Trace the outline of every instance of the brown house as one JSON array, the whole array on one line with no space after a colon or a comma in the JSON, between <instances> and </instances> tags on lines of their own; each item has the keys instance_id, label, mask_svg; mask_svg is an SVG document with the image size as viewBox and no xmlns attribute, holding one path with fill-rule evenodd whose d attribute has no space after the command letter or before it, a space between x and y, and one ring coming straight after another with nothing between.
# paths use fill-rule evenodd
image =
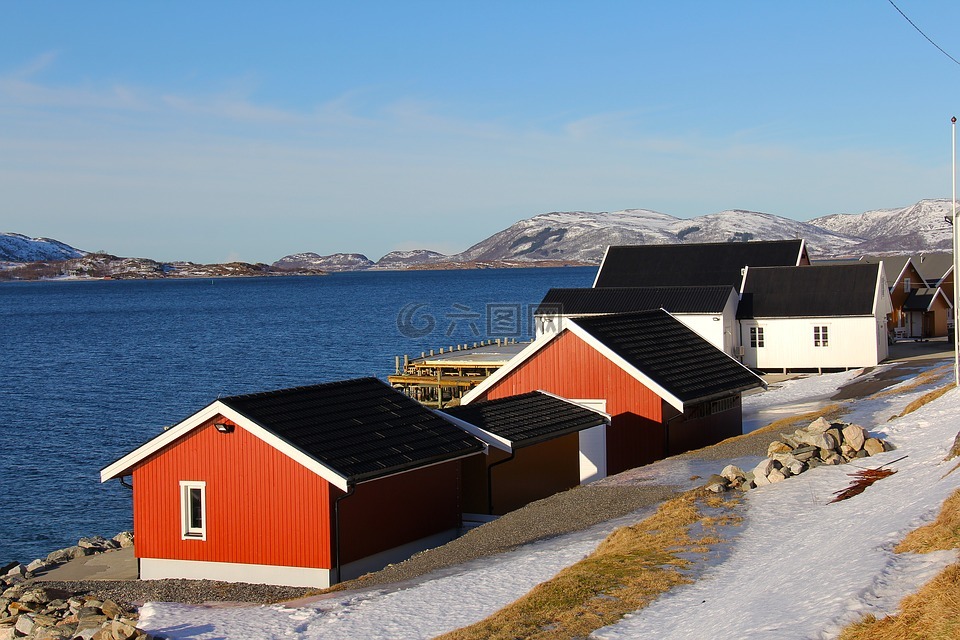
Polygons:
<instances>
[{"instance_id":1,"label":"brown house","mask_svg":"<svg viewBox=\"0 0 960 640\"><path fill-rule=\"evenodd\" d=\"M591 452L585 449L597 434L601 437L611 418L606 414L541 391L473 403L442 410L443 414L488 445L488 454L463 460L462 475L463 510L467 520L471 514L501 515L535 501L588 482L602 476L603 469L598 469L591 460Z\"/></svg>"}]
</instances>

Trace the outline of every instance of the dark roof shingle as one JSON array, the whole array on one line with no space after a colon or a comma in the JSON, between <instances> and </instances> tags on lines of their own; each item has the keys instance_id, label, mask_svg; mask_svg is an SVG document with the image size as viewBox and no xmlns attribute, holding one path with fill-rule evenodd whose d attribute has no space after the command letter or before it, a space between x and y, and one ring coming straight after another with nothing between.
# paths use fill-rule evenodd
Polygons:
<instances>
[{"instance_id":1,"label":"dark roof shingle","mask_svg":"<svg viewBox=\"0 0 960 640\"><path fill-rule=\"evenodd\" d=\"M629 314L598 316L577 319L573 321L604 345L683 403L729 394L763 385L762 380L748 369L731 358L665 311L659 310Z\"/></svg>"},{"instance_id":2,"label":"dark roof shingle","mask_svg":"<svg viewBox=\"0 0 960 640\"><path fill-rule=\"evenodd\" d=\"M719 313L723 311L733 287L726 285L710 286L668 287L617 287L595 288L553 288L549 290L534 314L563 314L570 315L600 313L622 313L651 310L662 308L673 313Z\"/></svg>"},{"instance_id":3,"label":"dark roof shingle","mask_svg":"<svg viewBox=\"0 0 960 640\"><path fill-rule=\"evenodd\" d=\"M880 264L857 264L789 267L750 268L747 273L738 311L738 318L796 317L863 316L873 314Z\"/></svg>"},{"instance_id":4,"label":"dark roof shingle","mask_svg":"<svg viewBox=\"0 0 960 640\"><path fill-rule=\"evenodd\" d=\"M697 286L708 285L727 285L739 289L742 281L742 269L746 266L796 266L800 259L803 240L784 240L779 241L621 246L610 246L598 273L595 287Z\"/></svg>"},{"instance_id":5,"label":"dark roof shingle","mask_svg":"<svg viewBox=\"0 0 960 640\"><path fill-rule=\"evenodd\" d=\"M445 419L376 378L357 379L223 398L219 400L314 459L351 481L358 482L458 457L483 450L483 443Z\"/></svg>"},{"instance_id":6,"label":"dark roof shingle","mask_svg":"<svg viewBox=\"0 0 960 640\"><path fill-rule=\"evenodd\" d=\"M504 398L482 401L445 409L442 412L510 441L515 448L526 446L607 423L607 419L599 413L543 392L535 391Z\"/></svg>"}]
</instances>

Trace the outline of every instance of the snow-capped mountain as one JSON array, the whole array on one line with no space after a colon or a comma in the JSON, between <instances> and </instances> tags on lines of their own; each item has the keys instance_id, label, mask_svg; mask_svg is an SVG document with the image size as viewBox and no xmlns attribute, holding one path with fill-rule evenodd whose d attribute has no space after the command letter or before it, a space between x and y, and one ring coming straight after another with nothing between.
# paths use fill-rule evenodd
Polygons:
<instances>
[{"instance_id":1,"label":"snow-capped mountain","mask_svg":"<svg viewBox=\"0 0 960 640\"><path fill-rule=\"evenodd\" d=\"M952 201L947 199L926 199L907 207L869 211L857 214L834 214L810 220L810 224L848 237L860 239L855 249L860 253L902 253L924 251L952 251L952 227L944 218L952 218Z\"/></svg>"},{"instance_id":2,"label":"snow-capped mountain","mask_svg":"<svg viewBox=\"0 0 960 640\"><path fill-rule=\"evenodd\" d=\"M0 232L0 262L24 263L42 261L60 261L83 256L88 253L56 240L47 238L33 238L17 233L6 233Z\"/></svg>"},{"instance_id":3,"label":"snow-capped mountain","mask_svg":"<svg viewBox=\"0 0 960 640\"><path fill-rule=\"evenodd\" d=\"M421 249L414 250L393 251L386 254L378 260L372 268L377 269L390 270L405 269L414 266L441 262L450 259L446 255L433 251Z\"/></svg>"},{"instance_id":4,"label":"snow-capped mountain","mask_svg":"<svg viewBox=\"0 0 960 640\"><path fill-rule=\"evenodd\" d=\"M317 269L329 272L363 270L372 267L375 263L362 254L352 253L340 253L324 256L311 252L305 252L286 256L273 263L273 267L284 269Z\"/></svg>"},{"instance_id":5,"label":"snow-capped mountain","mask_svg":"<svg viewBox=\"0 0 960 640\"><path fill-rule=\"evenodd\" d=\"M599 263L608 245L728 242L803 238L818 256L846 255L860 240L806 223L764 213L733 210L687 219L681 219L655 211L639 209L613 212L558 212L543 214L521 221L451 258L460 261L487 260L564 260L574 262Z\"/></svg>"}]
</instances>

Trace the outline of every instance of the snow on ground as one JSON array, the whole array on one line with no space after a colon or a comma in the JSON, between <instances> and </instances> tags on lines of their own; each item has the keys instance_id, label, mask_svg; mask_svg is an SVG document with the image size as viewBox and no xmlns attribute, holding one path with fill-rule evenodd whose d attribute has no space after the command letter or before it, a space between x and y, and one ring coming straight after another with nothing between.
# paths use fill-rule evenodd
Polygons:
<instances>
[{"instance_id":1,"label":"snow on ground","mask_svg":"<svg viewBox=\"0 0 960 640\"><path fill-rule=\"evenodd\" d=\"M834 493L849 485L854 465L819 468L787 481L748 492L743 513L745 520L721 558L706 561L695 584L678 588L645 609L595 633L596 639L649 638L665 639L834 638L844 625L867 613L883 615L894 611L900 599L920 586L957 557L952 551L918 556L892 554L892 547L909 531L935 517L943 500L960 484L960 472L940 478L954 464L941 462L959 429L953 417L960 412L960 393L952 392L907 417L886 423L887 419L928 389L853 402L849 418L886 437L899 448L856 465L873 467L908 456L890 466L898 471L849 500L829 505ZM428 638L480 620L591 552L613 527L639 521L648 514L642 512L584 531L529 545L518 551L472 562L393 589L338 593L286 606L145 604L140 613L142 629L175 639L365 638ZM859 371L797 379L744 400L747 415L774 406L824 399ZM658 482L690 487L692 475L706 476L724 466L716 461L665 460L606 482Z\"/></svg>"},{"instance_id":2,"label":"snow on ground","mask_svg":"<svg viewBox=\"0 0 960 640\"><path fill-rule=\"evenodd\" d=\"M200 606L165 603L147 603L141 609L140 628L169 638L258 640L279 638L368 639L429 638L473 623L490 615L563 569L589 555L616 527L630 524L649 514L650 510L598 525L587 530L528 545L521 550L471 562L416 583L398 588L336 593L306 600L303 606L247 606L225 605Z\"/></svg>"}]
</instances>

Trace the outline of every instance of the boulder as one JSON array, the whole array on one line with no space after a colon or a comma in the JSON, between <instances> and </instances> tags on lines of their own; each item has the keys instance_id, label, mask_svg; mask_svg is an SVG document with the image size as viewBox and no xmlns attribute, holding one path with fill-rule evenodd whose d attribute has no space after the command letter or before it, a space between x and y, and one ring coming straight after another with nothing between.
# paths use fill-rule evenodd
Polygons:
<instances>
[{"instance_id":1,"label":"boulder","mask_svg":"<svg viewBox=\"0 0 960 640\"><path fill-rule=\"evenodd\" d=\"M723 477L732 482L737 479L741 480L745 478L745 472L740 468L732 464L725 467L720 474Z\"/></svg>"},{"instance_id":2,"label":"boulder","mask_svg":"<svg viewBox=\"0 0 960 640\"><path fill-rule=\"evenodd\" d=\"M871 456L884 452L884 447L882 443L878 439L874 438L869 438L865 440L863 447L867 454Z\"/></svg>"},{"instance_id":3,"label":"boulder","mask_svg":"<svg viewBox=\"0 0 960 640\"><path fill-rule=\"evenodd\" d=\"M115 619L121 616L123 612L117 603L111 600L104 600L100 608L103 614L104 615L111 619Z\"/></svg>"},{"instance_id":4,"label":"boulder","mask_svg":"<svg viewBox=\"0 0 960 640\"><path fill-rule=\"evenodd\" d=\"M19 563L18 563L8 569L4 574L5 578L11 578L9 577L20 578L24 578L27 571L26 567Z\"/></svg>"},{"instance_id":5,"label":"boulder","mask_svg":"<svg viewBox=\"0 0 960 640\"><path fill-rule=\"evenodd\" d=\"M31 562L26 567L27 571L32 573L47 567L49 564L46 560L40 559L36 559Z\"/></svg>"},{"instance_id":6,"label":"boulder","mask_svg":"<svg viewBox=\"0 0 960 640\"><path fill-rule=\"evenodd\" d=\"M834 449L838 450L843 440L842 434L841 430L832 427L825 432L825 435L830 435L833 439L836 444Z\"/></svg>"},{"instance_id":7,"label":"boulder","mask_svg":"<svg viewBox=\"0 0 960 640\"><path fill-rule=\"evenodd\" d=\"M36 626L33 616L29 614L19 616L14 627L17 633L24 636L30 635Z\"/></svg>"},{"instance_id":8,"label":"boulder","mask_svg":"<svg viewBox=\"0 0 960 640\"><path fill-rule=\"evenodd\" d=\"M106 548L106 539L100 536L95 536L91 537L85 537L80 539L77 546L89 549L98 550L102 550Z\"/></svg>"},{"instance_id":9,"label":"boulder","mask_svg":"<svg viewBox=\"0 0 960 640\"><path fill-rule=\"evenodd\" d=\"M781 440L792 448L797 448L795 447L801 446L802 443L798 441L795 434L788 434L780 433ZM802 433L802 431L798 430L799 431Z\"/></svg>"},{"instance_id":10,"label":"boulder","mask_svg":"<svg viewBox=\"0 0 960 640\"><path fill-rule=\"evenodd\" d=\"M811 433L806 433L802 439L803 444L816 447L822 450L832 451L838 447L837 441L830 433Z\"/></svg>"},{"instance_id":11,"label":"boulder","mask_svg":"<svg viewBox=\"0 0 960 640\"><path fill-rule=\"evenodd\" d=\"M33 636L33 640L72 640L74 636L73 630L65 626L59 626L55 627L48 627L37 630Z\"/></svg>"},{"instance_id":12,"label":"boulder","mask_svg":"<svg viewBox=\"0 0 960 640\"><path fill-rule=\"evenodd\" d=\"M836 453L830 453L830 454L822 458L823 464L828 465L839 465L844 463L843 457Z\"/></svg>"},{"instance_id":13,"label":"boulder","mask_svg":"<svg viewBox=\"0 0 960 640\"><path fill-rule=\"evenodd\" d=\"M729 480L721 475L713 474L710 477L704 487L708 490L715 493L721 493L727 490L729 484Z\"/></svg>"},{"instance_id":14,"label":"boulder","mask_svg":"<svg viewBox=\"0 0 960 640\"><path fill-rule=\"evenodd\" d=\"M791 464L787 466L787 467L792 475L798 475L804 472L807 468L804 462L798 460L794 460Z\"/></svg>"},{"instance_id":15,"label":"boulder","mask_svg":"<svg viewBox=\"0 0 960 640\"><path fill-rule=\"evenodd\" d=\"M766 458L756 465L756 466L752 471L757 482L760 477L766 478L769 474L769 473L775 469L774 461L770 458Z\"/></svg>"},{"instance_id":16,"label":"boulder","mask_svg":"<svg viewBox=\"0 0 960 640\"><path fill-rule=\"evenodd\" d=\"M770 443L767 452L767 456L769 457L776 454L789 453L794 449L791 446L783 442L779 441L774 441Z\"/></svg>"},{"instance_id":17,"label":"boulder","mask_svg":"<svg viewBox=\"0 0 960 640\"><path fill-rule=\"evenodd\" d=\"M823 433L832 427L831 423L821 416L818 418L805 428L805 430L811 433Z\"/></svg>"},{"instance_id":18,"label":"boulder","mask_svg":"<svg viewBox=\"0 0 960 640\"><path fill-rule=\"evenodd\" d=\"M783 474L781 470L777 470L775 469L768 474L767 478L770 483L776 483L781 482L787 478L787 476Z\"/></svg>"},{"instance_id":19,"label":"boulder","mask_svg":"<svg viewBox=\"0 0 960 640\"><path fill-rule=\"evenodd\" d=\"M855 451L862 449L867 435L865 429L858 425L852 424L845 427L842 432L844 443L850 446Z\"/></svg>"},{"instance_id":20,"label":"boulder","mask_svg":"<svg viewBox=\"0 0 960 640\"><path fill-rule=\"evenodd\" d=\"M91 550L77 545L52 552L47 556L46 560L51 563L60 563L91 554Z\"/></svg>"},{"instance_id":21,"label":"boulder","mask_svg":"<svg viewBox=\"0 0 960 640\"><path fill-rule=\"evenodd\" d=\"M130 640L138 635L138 631L134 625L130 623L130 621L122 619L112 621L111 626L111 631L114 640Z\"/></svg>"},{"instance_id":22,"label":"boulder","mask_svg":"<svg viewBox=\"0 0 960 640\"><path fill-rule=\"evenodd\" d=\"M793 450L791 453L795 460L802 461L806 461L818 454L818 448L811 445L806 445Z\"/></svg>"},{"instance_id":23,"label":"boulder","mask_svg":"<svg viewBox=\"0 0 960 640\"><path fill-rule=\"evenodd\" d=\"M113 539L119 544L121 548L126 548L134 545L134 536L133 532L129 531L125 531L117 534Z\"/></svg>"}]
</instances>

